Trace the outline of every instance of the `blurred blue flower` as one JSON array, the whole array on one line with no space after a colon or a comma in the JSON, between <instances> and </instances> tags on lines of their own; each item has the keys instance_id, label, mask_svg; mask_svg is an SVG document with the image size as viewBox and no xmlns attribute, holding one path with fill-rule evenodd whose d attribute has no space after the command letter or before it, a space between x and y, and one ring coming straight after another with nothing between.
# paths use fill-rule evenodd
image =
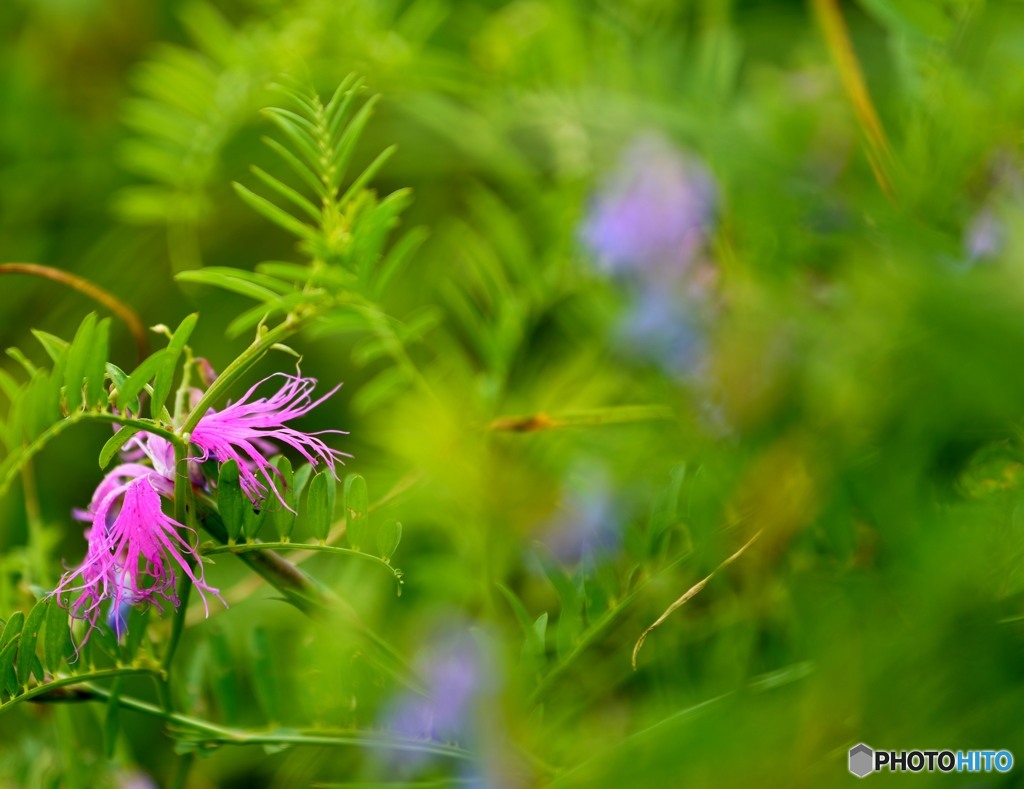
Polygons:
<instances>
[{"instance_id":1,"label":"blurred blue flower","mask_svg":"<svg viewBox=\"0 0 1024 789\"><path fill-rule=\"evenodd\" d=\"M427 689L427 697L412 695L400 699L386 716L387 728L405 737L443 741L457 741L468 729L474 701L483 683L483 670L476 645L468 637L444 643L434 652L421 658L421 673Z\"/></svg>"},{"instance_id":2,"label":"blurred blue flower","mask_svg":"<svg viewBox=\"0 0 1024 789\"><path fill-rule=\"evenodd\" d=\"M1005 230L1002 223L989 206L985 206L976 213L967 227L964 237L964 249L969 263L990 260L998 256L1002 250L1005 242Z\"/></svg>"},{"instance_id":3,"label":"blurred blue flower","mask_svg":"<svg viewBox=\"0 0 1024 789\"><path fill-rule=\"evenodd\" d=\"M547 523L540 541L557 560L565 565L590 564L612 555L618 550L622 540L621 517L618 506L609 492L613 488L606 473L600 472L582 486L566 492L560 512Z\"/></svg>"},{"instance_id":4,"label":"blurred blue flower","mask_svg":"<svg viewBox=\"0 0 1024 789\"><path fill-rule=\"evenodd\" d=\"M439 742L457 742L466 747L472 747L479 734L477 709L493 686L492 661L485 660L484 651L480 643L464 630L436 638L430 648L420 653L416 662L418 673L425 687L425 696L408 691L397 697L384 711L380 722L384 728L403 738L432 740ZM400 751L389 765L407 775L413 773L431 758L428 753Z\"/></svg>"},{"instance_id":5,"label":"blurred blue flower","mask_svg":"<svg viewBox=\"0 0 1024 789\"><path fill-rule=\"evenodd\" d=\"M711 174L702 163L685 155L660 134L644 133L634 138L624 151L616 168L600 187L581 229L581 238L588 248L615 273L638 273L641 279L673 280L692 266L707 238L715 213L717 190Z\"/></svg>"},{"instance_id":6,"label":"blurred blue flower","mask_svg":"<svg viewBox=\"0 0 1024 789\"><path fill-rule=\"evenodd\" d=\"M644 359L657 364L675 378L685 379L699 374L704 365L708 344L706 324L701 315L702 307L695 301L678 297L673 292L653 287L641 287L633 294L617 328L616 341L622 352L629 358Z\"/></svg>"}]
</instances>

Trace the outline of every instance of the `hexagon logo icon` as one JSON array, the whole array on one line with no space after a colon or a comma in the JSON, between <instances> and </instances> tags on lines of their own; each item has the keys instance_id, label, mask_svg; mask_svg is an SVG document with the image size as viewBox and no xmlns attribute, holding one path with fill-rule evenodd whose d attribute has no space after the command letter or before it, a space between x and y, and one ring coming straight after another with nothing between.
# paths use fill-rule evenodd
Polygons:
<instances>
[{"instance_id":1,"label":"hexagon logo icon","mask_svg":"<svg viewBox=\"0 0 1024 789\"><path fill-rule=\"evenodd\" d=\"M856 745L849 750L849 759L848 766L849 772L858 777L862 778L873 772L874 768L873 750L863 742Z\"/></svg>"}]
</instances>

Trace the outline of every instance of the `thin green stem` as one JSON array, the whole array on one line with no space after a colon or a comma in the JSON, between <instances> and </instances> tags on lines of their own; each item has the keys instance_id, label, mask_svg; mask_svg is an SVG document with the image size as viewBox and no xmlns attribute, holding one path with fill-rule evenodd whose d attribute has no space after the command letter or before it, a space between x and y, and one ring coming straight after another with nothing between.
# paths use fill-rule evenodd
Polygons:
<instances>
[{"instance_id":1,"label":"thin green stem","mask_svg":"<svg viewBox=\"0 0 1024 789\"><path fill-rule=\"evenodd\" d=\"M249 543L211 547L204 550L202 555L211 555L228 553L239 554L268 550L283 551L298 550L352 556L367 560L388 570L400 584L402 576L401 571L382 558L364 552L338 546L284 542L255 542Z\"/></svg>"},{"instance_id":2,"label":"thin green stem","mask_svg":"<svg viewBox=\"0 0 1024 789\"><path fill-rule=\"evenodd\" d=\"M200 736L194 739L199 744L244 745L355 746L372 747L426 753L458 759L472 759L472 754L464 749L443 744L354 730L258 731L238 730L179 713L169 712L147 702L127 696L120 696L117 701L122 707L159 718L177 726L190 729ZM108 700L111 695L108 690L94 686L88 686L83 689L97 699Z\"/></svg>"},{"instance_id":3,"label":"thin green stem","mask_svg":"<svg viewBox=\"0 0 1024 789\"><path fill-rule=\"evenodd\" d=\"M172 699L170 684L171 669L184 627L188 601L192 587L191 579L184 572L179 579L178 590L179 604L175 610L171 633L162 660L162 678L160 695L162 703L166 710L171 711ZM188 525L194 514L194 507L190 505L192 490L188 467L188 447L177 443L175 450L174 508L176 522Z\"/></svg>"},{"instance_id":4,"label":"thin green stem","mask_svg":"<svg viewBox=\"0 0 1024 789\"><path fill-rule=\"evenodd\" d=\"M23 465L43 449L46 445L72 426L83 423L95 423L116 424L137 428L167 439L177 446L182 444L181 437L154 422L136 419L105 412L84 411L74 413L47 428L35 439L12 454L6 462L8 466L3 472L3 476L0 480L0 496L4 495Z\"/></svg>"},{"instance_id":5,"label":"thin green stem","mask_svg":"<svg viewBox=\"0 0 1024 789\"><path fill-rule=\"evenodd\" d=\"M252 344L230 363L206 391L189 414L180 430L181 435L185 436L191 433L208 410L254 365L268 352L273 345L280 342L300 329L306 319L289 315L283 323L259 336Z\"/></svg>"},{"instance_id":6,"label":"thin green stem","mask_svg":"<svg viewBox=\"0 0 1024 789\"><path fill-rule=\"evenodd\" d=\"M159 676L159 671L146 667L121 667L91 671L80 675L72 675L59 678L32 688L0 705L0 713L22 702L31 700L51 693L62 688L79 685L100 679L133 675L154 675ZM56 696L46 701L59 701L68 699ZM81 696L74 696L76 700Z\"/></svg>"}]
</instances>

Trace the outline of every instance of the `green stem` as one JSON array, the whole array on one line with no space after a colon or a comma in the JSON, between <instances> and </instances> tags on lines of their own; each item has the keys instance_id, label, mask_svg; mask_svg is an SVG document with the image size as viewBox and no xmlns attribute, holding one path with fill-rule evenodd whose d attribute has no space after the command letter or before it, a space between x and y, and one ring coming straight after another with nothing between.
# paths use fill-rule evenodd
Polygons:
<instances>
[{"instance_id":1,"label":"green stem","mask_svg":"<svg viewBox=\"0 0 1024 789\"><path fill-rule=\"evenodd\" d=\"M208 410L254 365L263 357L272 346L298 331L306 320L289 315L284 322L258 337L255 341L230 363L206 391L189 414L180 430L181 435L185 436L191 433Z\"/></svg>"},{"instance_id":2,"label":"green stem","mask_svg":"<svg viewBox=\"0 0 1024 789\"><path fill-rule=\"evenodd\" d=\"M179 579L178 588L179 604L175 610L171 632L161 664L162 668L162 680L160 684L160 697L163 705L167 711L171 711L172 701L170 682L171 669L184 627L188 601L192 587L191 579L184 572ZM174 509L176 522L190 526L194 513L194 507L190 505L192 489L188 464L188 447L179 443L175 445Z\"/></svg>"},{"instance_id":3,"label":"green stem","mask_svg":"<svg viewBox=\"0 0 1024 789\"><path fill-rule=\"evenodd\" d=\"M45 696L68 686L81 685L98 679L134 675L160 675L155 669L140 667L121 667L91 671L86 674L63 677L30 689L0 705L0 713L22 702ZM51 701L69 700L67 697L54 696L53 698L40 700ZM77 701L83 697L77 695L69 697Z\"/></svg>"},{"instance_id":4,"label":"green stem","mask_svg":"<svg viewBox=\"0 0 1024 789\"><path fill-rule=\"evenodd\" d=\"M228 553L239 554L268 550L282 551L297 550L326 553L358 557L367 560L388 570L397 580L401 582L401 571L382 558L364 552L338 546L284 542L254 542L249 543L211 547L203 550L203 555L212 555Z\"/></svg>"},{"instance_id":5,"label":"green stem","mask_svg":"<svg viewBox=\"0 0 1024 789\"><path fill-rule=\"evenodd\" d=\"M132 427L166 438L176 446L182 445L182 438L171 431L153 422L131 418L106 412L83 411L72 414L44 430L37 438L14 453L7 460L8 465L0 482L0 497L6 493L9 486L24 464L44 448L47 444L72 426L82 423L96 423L115 424Z\"/></svg>"},{"instance_id":6,"label":"green stem","mask_svg":"<svg viewBox=\"0 0 1024 789\"><path fill-rule=\"evenodd\" d=\"M247 745L363 746L426 753L458 759L472 759L472 754L463 748L418 740L392 737L388 735L349 730L337 731L250 731L233 729L179 713L169 712L146 702L132 697L122 696L117 700L122 707L159 718L173 724L190 729L203 736L196 739L200 744ZM96 699L109 700L111 694L107 689L88 685L84 690Z\"/></svg>"}]
</instances>

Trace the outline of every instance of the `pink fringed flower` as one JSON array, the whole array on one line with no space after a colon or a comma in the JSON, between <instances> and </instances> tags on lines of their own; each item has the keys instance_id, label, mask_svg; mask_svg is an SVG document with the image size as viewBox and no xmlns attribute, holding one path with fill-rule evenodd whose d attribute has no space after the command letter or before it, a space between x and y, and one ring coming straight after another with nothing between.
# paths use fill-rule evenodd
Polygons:
<instances>
[{"instance_id":1,"label":"pink fringed flower","mask_svg":"<svg viewBox=\"0 0 1024 789\"><path fill-rule=\"evenodd\" d=\"M178 568L192 581L206 605L205 591L219 597L219 592L205 583L202 566L196 559L194 549L178 531L188 529L163 513L157 488L166 483L145 466L126 464L112 471L100 486L90 508L92 523L86 534L89 545L85 559L80 567L64 576L54 593L61 600L79 591L77 599L67 607L73 617L86 620L95 628L102 602L110 599L113 610L121 610L123 603L151 603L162 609L161 602L169 602L176 607L179 603L175 587ZM108 517L120 500L120 508L112 519ZM189 559L196 561L195 569L190 565Z\"/></svg>"},{"instance_id":2,"label":"pink fringed flower","mask_svg":"<svg viewBox=\"0 0 1024 789\"><path fill-rule=\"evenodd\" d=\"M191 435L190 441L204 452L200 460L213 456L218 462L237 461L240 475L240 486L254 504L266 498L268 488L255 474L260 471L279 500L287 507L273 480L276 471L266 456L273 454L273 445L267 441L277 441L294 449L314 467L322 463L335 473L335 463L350 455L328 447L318 436L331 433L346 434L339 430L327 430L312 434L303 433L285 424L305 415L336 392L340 385L316 401L312 400L312 393L317 383L315 379L277 373L256 384L241 399L218 412L210 411L201 419ZM273 396L250 399L261 385L275 376L285 378L285 383Z\"/></svg>"}]
</instances>

